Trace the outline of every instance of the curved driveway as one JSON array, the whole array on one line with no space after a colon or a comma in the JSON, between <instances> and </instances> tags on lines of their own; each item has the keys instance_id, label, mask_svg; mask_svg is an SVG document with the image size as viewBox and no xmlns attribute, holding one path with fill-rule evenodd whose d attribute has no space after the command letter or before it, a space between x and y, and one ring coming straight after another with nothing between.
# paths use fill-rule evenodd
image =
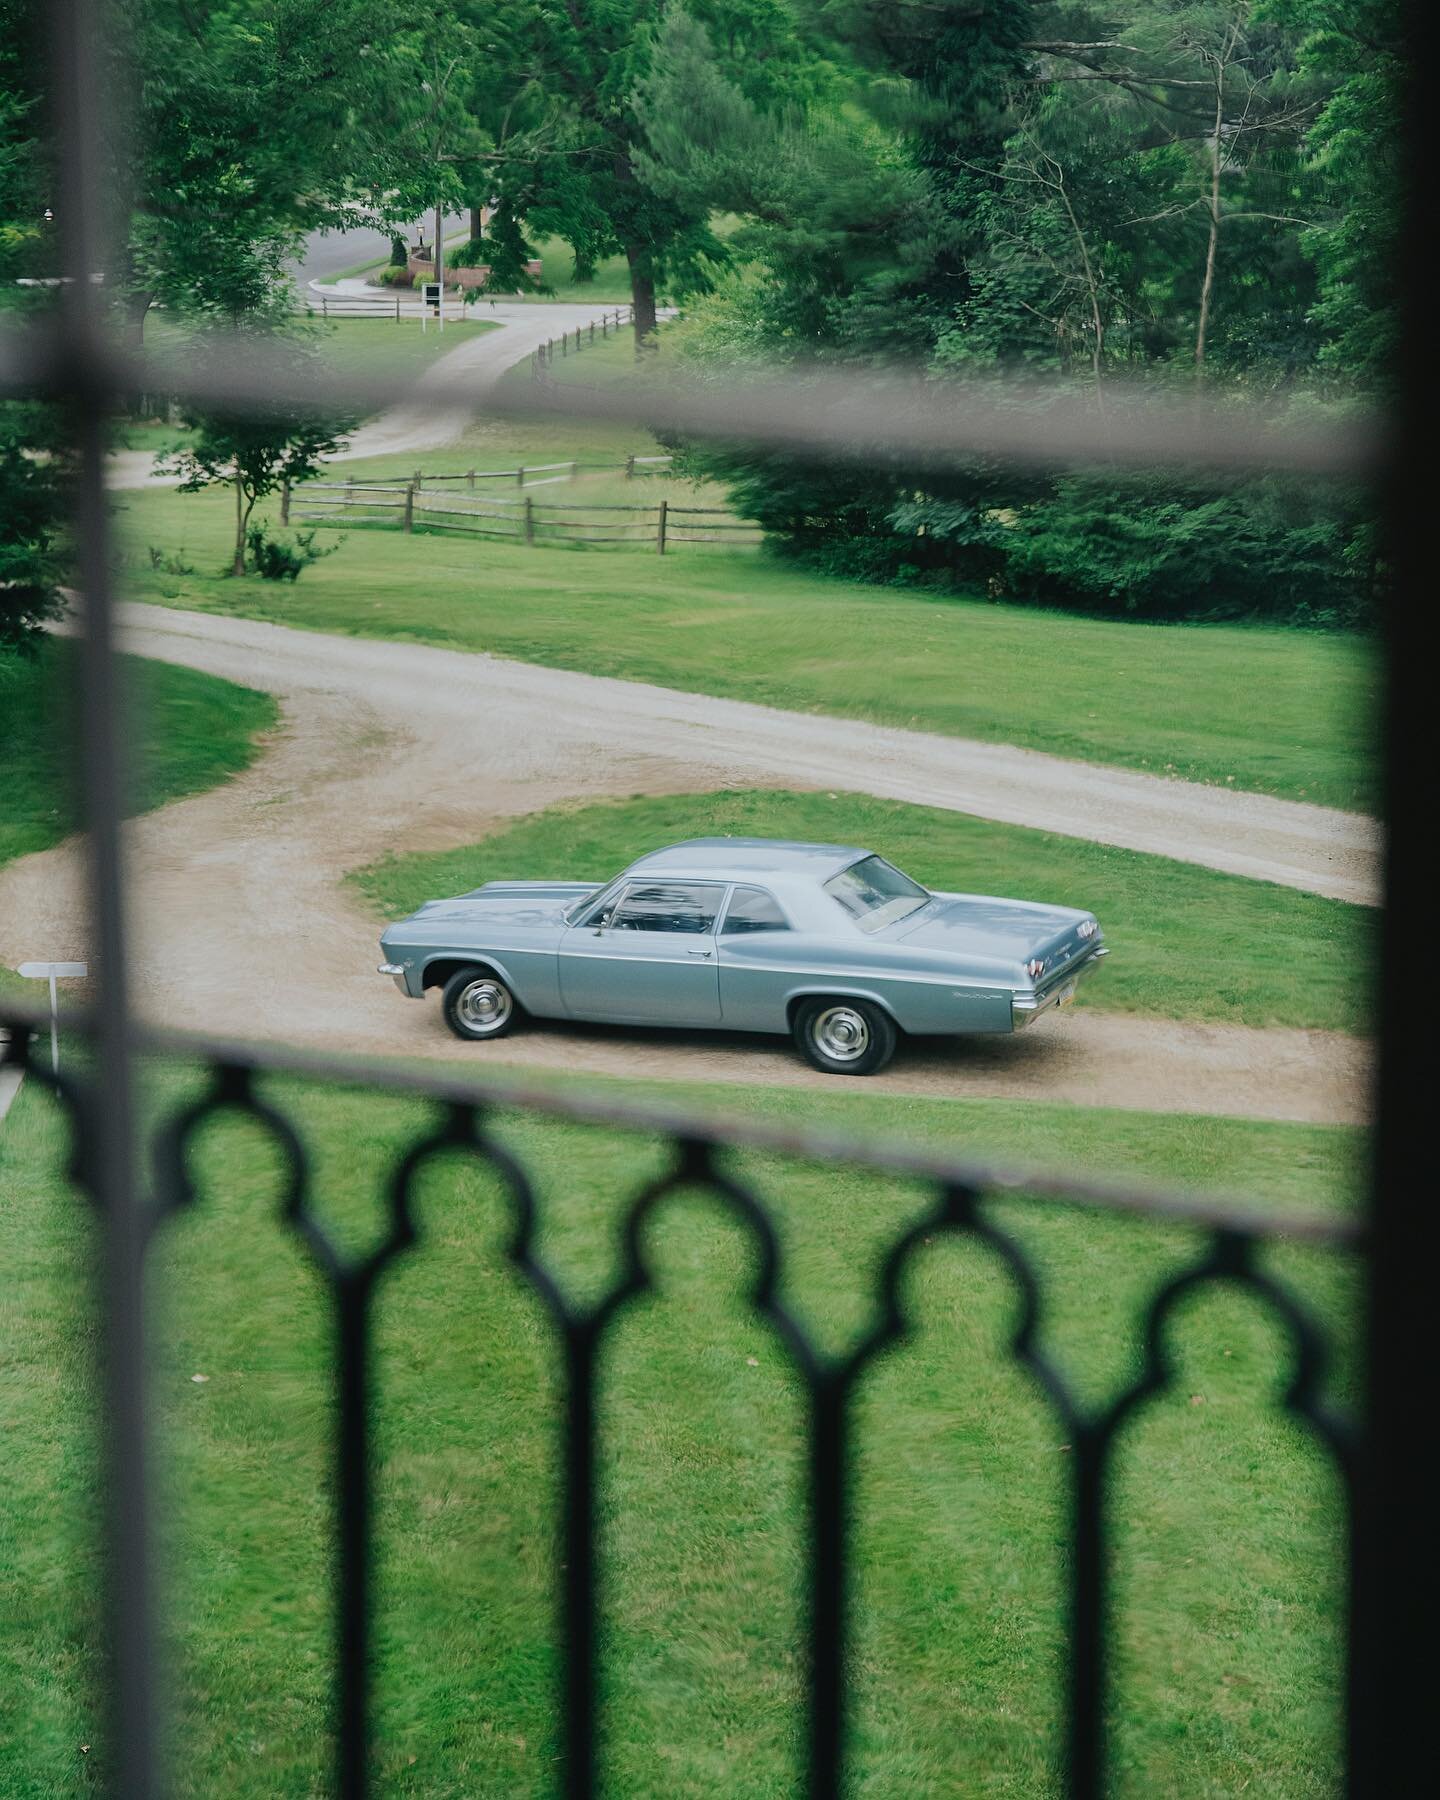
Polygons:
<instances>
[{"instance_id":1,"label":"curved driveway","mask_svg":"<svg viewBox=\"0 0 1440 1800\"><path fill-rule=\"evenodd\" d=\"M395 851L473 843L507 819L559 800L756 785L840 787L1033 824L1354 897L1374 895L1373 827L1344 815L952 739L803 715L418 645L325 636L249 621L132 605L125 610L127 648L270 690L280 698L286 723L266 755L242 778L129 826L142 930L137 983L146 1015L174 1026L365 1051L724 1081L827 1085L778 1044L706 1034L637 1034L559 1026L531 1030L477 1053L440 1030L434 1007L403 1001L374 970L378 924L340 884L343 873ZM1355 1121L1365 1114L1367 1046L1339 1034L1191 1025L1078 1011L1004 1041L908 1045L877 1088L938 1096L999 1096L1323 1122ZM85 954L74 847L61 847L0 870L0 960Z\"/></svg>"},{"instance_id":2,"label":"curved driveway","mask_svg":"<svg viewBox=\"0 0 1440 1800\"><path fill-rule=\"evenodd\" d=\"M475 309L477 320L496 324L499 329L475 336L431 364L415 383L414 399L383 413L354 433L332 462L433 449L455 443L466 427L468 417L454 406L454 376L463 372L470 380L468 391L475 398L546 341L590 324L615 311L615 302L591 304L516 302L483 303ZM154 456L151 452L125 451L114 454L107 463L107 484L120 489L174 485L175 477L154 472ZM325 292L363 301L376 293L358 281L336 283ZM390 307L377 303L377 317L389 316Z\"/></svg>"}]
</instances>

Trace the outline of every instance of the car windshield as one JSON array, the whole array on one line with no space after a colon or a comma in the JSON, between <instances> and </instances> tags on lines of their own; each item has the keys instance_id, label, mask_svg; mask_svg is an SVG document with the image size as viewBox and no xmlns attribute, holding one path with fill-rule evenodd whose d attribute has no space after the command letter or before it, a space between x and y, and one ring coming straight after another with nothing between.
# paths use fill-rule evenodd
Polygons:
<instances>
[{"instance_id":1,"label":"car windshield","mask_svg":"<svg viewBox=\"0 0 1440 1800\"><path fill-rule=\"evenodd\" d=\"M562 916L566 924L574 924L580 919L586 910L603 900L615 897L620 890L622 878L617 877L603 887L584 894L573 901L563 910Z\"/></svg>"},{"instance_id":2,"label":"car windshield","mask_svg":"<svg viewBox=\"0 0 1440 1800\"><path fill-rule=\"evenodd\" d=\"M849 867L825 883L823 889L851 915L863 931L876 932L921 908L930 898L928 891L879 856L870 856Z\"/></svg>"}]
</instances>

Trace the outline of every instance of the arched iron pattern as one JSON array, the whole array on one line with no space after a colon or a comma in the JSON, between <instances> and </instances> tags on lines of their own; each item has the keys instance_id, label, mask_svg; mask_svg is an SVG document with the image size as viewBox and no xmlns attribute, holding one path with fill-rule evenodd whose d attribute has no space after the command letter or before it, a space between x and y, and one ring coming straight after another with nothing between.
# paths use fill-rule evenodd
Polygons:
<instances>
[{"instance_id":1,"label":"arched iron pattern","mask_svg":"<svg viewBox=\"0 0 1440 1800\"><path fill-rule=\"evenodd\" d=\"M1354 1426L1324 1405L1321 1395L1327 1361L1325 1342L1316 1324L1282 1283L1256 1267L1257 1236L1223 1228L1213 1233L1201 1254L1156 1289L1145 1309L1142 1365L1134 1381L1108 1407L1077 1422L1073 1429L1073 1528L1066 1744L1068 1800L1099 1800L1106 1788L1105 1731L1109 1629L1108 1534L1106 1476L1119 1432L1140 1408L1173 1386L1176 1372L1167 1341L1167 1329L1180 1303L1204 1286L1223 1284L1251 1292L1267 1304L1289 1333L1295 1354L1295 1371L1280 1403L1307 1426L1331 1454L1350 1501L1356 1438Z\"/></svg>"},{"instance_id":2,"label":"arched iron pattern","mask_svg":"<svg viewBox=\"0 0 1440 1800\"><path fill-rule=\"evenodd\" d=\"M617 1103L496 1089L466 1092L399 1072L366 1081L373 1090L426 1096L440 1114L402 1149L384 1180L380 1238L362 1253L347 1252L317 1209L305 1140L281 1102L256 1090L265 1069L354 1085L354 1072L225 1049L199 1053L206 1084L154 1130L154 1199L145 1212L143 1240L199 1198L188 1163L196 1134L218 1114L250 1118L266 1132L282 1158L279 1220L303 1242L333 1305L335 1370L335 1791L345 1800L360 1800L371 1791L371 1576L373 1559L372 1298L384 1271L420 1241L414 1202L420 1177L442 1157L471 1158L497 1177L511 1219L503 1256L542 1303L561 1341L563 1370L559 1582L561 1786L569 1800L592 1800L599 1790L599 1646L604 1594L597 1548L597 1390L604 1339L629 1306L660 1288L647 1256L646 1231L668 1201L684 1191L713 1199L749 1233L755 1257L743 1301L776 1331L798 1376L806 1411L807 1659L805 1790L811 1800L839 1800L845 1785L852 1400L868 1368L913 1335L903 1287L915 1253L939 1235L964 1237L992 1251L1016 1297L1005 1352L1032 1377L1070 1440L1071 1509L1064 1766L1068 1800L1098 1800L1104 1790L1109 1620L1107 1481L1114 1446L1128 1421L1176 1379L1166 1334L1182 1301L1215 1282L1253 1294L1282 1323L1294 1351L1293 1373L1278 1402L1312 1431L1334 1458L1350 1501L1363 1447L1354 1424L1325 1405L1326 1336L1304 1307L1256 1258L1270 1240L1293 1234L1333 1248L1366 1247L1348 1220L1273 1219L1235 1204L1114 1190L1070 1178L1046 1179L928 1161L907 1147L873 1148L741 1124L704 1123ZM1204 1245L1144 1303L1140 1369L1118 1397L1094 1411L1083 1408L1064 1372L1040 1346L1045 1296L1035 1264L1018 1239L987 1216L986 1200L1000 1195L1041 1204L1056 1200L1202 1231ZM876 1279L877 1313L851 1349L824 1354L785 1301L781 1239L766 1201L725 1163L728 1152L746 1148L929 1183L931 1203L886 1249ZM491 1128L500 1107L657 1133L672 1148L670 1167L628 1199L619 1218L619 1271L606 1291L589 1303L575 1301L536 1250L541 1212L530 1170ZM70 1175L92 1199L98 1188L86 1159L86 1120L97 1099L89 1071L56 1075L33 1058L35 1016L17 1015L0 1059L56 1095L71 1122Z\"/></svg>"}]
</instances>

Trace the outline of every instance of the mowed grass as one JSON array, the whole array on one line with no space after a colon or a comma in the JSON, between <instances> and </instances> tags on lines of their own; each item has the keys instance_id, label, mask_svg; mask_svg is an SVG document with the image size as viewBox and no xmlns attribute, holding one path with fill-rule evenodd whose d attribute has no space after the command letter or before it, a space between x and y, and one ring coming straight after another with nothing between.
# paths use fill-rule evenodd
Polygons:
<instances>
[{"instance_id":1,"label":"mowed grass","mask_svg":"<svg viewBox=\"0 0 1440 1800\"><path fill-rule=\"evenodd\" d=\"M139 813L214 786L248 766L256 751L256 736L274 726L279 714L273 697L194 670L124 656L120 662L138 732L132 811ZM63 639L44 638L32 657L0 656L0 862L52 846L76 827L79 811L74 768L76 645Z\"/></svg>"},{"instance_id":2,"label":"mowed grass","mask_svg":"<svg viewBox=\"0 0 1440 1800\"><path fill-rule=\"evenodd\" d=\"M778 1336L746 1306L755 1243L712 1202L680 1195L645 1230L645 1263L656 1289L618 1316L601 1351L601 1506L605 1790L632 1800L773 1800L795 1792L802 1750L804 1393ZM175 1793L261 1800L328 1792L332 1376L331 1316L313 1266L278 1218L283 1170L257 1126L217 1120L191 1149L199 1205L159 1235L151 1262ZM558 1791L555 1616L559 1359L547 1315L505 1262L512 1216L490 1173L443 1160L415 1194L421 1243L386 1274L377 1295L378 1781L385 1793L439 1800L537 1796ZM1057 1794L1069 1468L1067 1436L1005 1351L1017 1296L983 1247L930 1238L903 1283L913 1337L872 1366L856 1397L853 1791L890 1800L992 1793L1037 1800ZM1245 1296L1207 1289L1189 1300L1169 1333L1177 1379L1123 1434L1111 1484L1115 1655L1109 1707L1119 1795L1321 1797L1338 1788L1343 1522L1338 1484L1321 1450L1278 1410L1292 1352L1270 1315ZM33 1085L0 1132L0 1429L0 1788L10 1800L49 1800L104 1785L109 1756L95 1702L98 1592L89 1214L60 1177L66 1134ZM1362 1144L1357 1132L1026 1105L752 1091L736 1096L745 1117L883 1133L906 1143L1254 1192L1262 1203L1329 1211L1351 1205ZM1106 1405L1137 1373L1144 1299L1200 1247L1191 1233L1007 1199L992 1208L1040 1268L1047 1304L1043 1338L1088 1408ZM875 1274L887 1249L929 1201L916 1186L746 1153L731 1166L766 1195L780 1230L783 1296L827 1356L855 1345L875 1316ZM624 1205L667 1161L655 1141L499 1112L494 1133L531 1171L540 1205L539 1252L574 1304L593 1304L617 1279ZM434 1122L422 1103L266 1082L310 1146L317 1207L351 1254L380 1240L380 1187L398 1152ZM1342 1341L1334 1394L1350 1403L1353 1272L1346 1259L1287 1244L1266 1260ZM150 1104L167 1113L196 1090L188 1074L159 1075Z\"/></svg>"},{"instance_id":3,"label":"mowed grass","mask_svg":"<svg viewBox=\"0 0 1440 1800\"><path fill-rule=\"evenodd\" d=\"M1096 911L1113 954L1080 992L1080 1003L1100 1009L1210 1022L1354 1030L1365 1029L1371 921L1366 909L1161 858L943 811L847 793L725 791L557 807L526 817L477 845L450 851L389 857L352 877L380 918L401 918L428 899L462 893L493 879L605 879L657 846L699 836L758 836L856 844L879 851L931 888L1052 902Z\"/></svg>"},{"instance_id":4,"label":"mowed grass","mask_svg":"<svg viewBox=\"0 0 1440 1800\"><path fill-rule=\"evenodd\" d=\"M244 769L256 754L256 738L275 724L279 712L271 696L195 671L125 656L119 660L137 726L132 811L139 813L211 787ZM76 645L62 639L44 638L32 656L0 655L0 867L14 858L51 847L77 827L79 803L74 755ZM0 989L33 1001L37 988L0 967Z\"/></svg>"},{"instance_id":5,"label":"mowed grass","mask_svg":"<svg viewBox=\"0 0 1440 1800\"><path fill-rule=\"evenodd\" d=\"M135 598L267 619L318 630L420 641L779 706L1012 744L1079 759L1356 809L1375 805L1372 734L1379 675L1371 644L1361 638L1233 626L1169 627L1099 621L819 578L757 552L684 545L662 559L652 549L536 547L452 535L357 529L294 587L221 580L231 519L228 496L147 490L116 497L125 541L133 547L128 589ZM342 467L404 481L418 462L429 471L559 460L623 445L614 432L516 433L497 425L451 451ZM175 578L144 565L149 543L183 553L203 573ZM647 504L660 490L637 482Z\"/></svg>"}]
</instances>

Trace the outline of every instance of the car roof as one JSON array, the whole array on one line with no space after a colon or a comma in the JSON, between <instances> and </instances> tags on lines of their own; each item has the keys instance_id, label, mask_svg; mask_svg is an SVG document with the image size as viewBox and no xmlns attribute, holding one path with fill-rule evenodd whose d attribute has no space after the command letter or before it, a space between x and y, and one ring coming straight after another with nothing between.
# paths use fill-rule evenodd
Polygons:
<instances>
[{"instance_id":1,"label":"car roof","mask_svg":"<svg viewBox=\"0 0 1440 1800\"><path fill-rule=\"evenodd\" d=\"M739 879L745 876L805 876L819 882L871 853L859 847L773 839L720 837L689 840L645 855L632 864L628 872L650 872L713 879Z\"/></svg>"}]
</instances>

